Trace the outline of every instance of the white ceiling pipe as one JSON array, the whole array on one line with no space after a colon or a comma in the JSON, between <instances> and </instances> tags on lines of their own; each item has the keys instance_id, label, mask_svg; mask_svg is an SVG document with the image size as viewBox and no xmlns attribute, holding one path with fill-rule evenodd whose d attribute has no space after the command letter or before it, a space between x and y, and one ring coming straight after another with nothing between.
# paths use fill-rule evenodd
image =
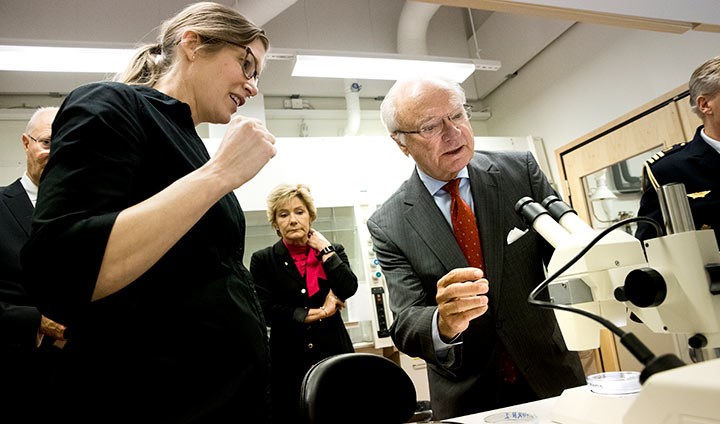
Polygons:
<instances>
[{"instance_id":1,"label":"white ceiling pipe","mask_svg":"<svg viewBox=\"0 0 720 424\"><path fill-rule=\"evenodd\" d=\"M361 119L360 96L361 85L357 81L350 79L344 79L345 89L345 94L347 113L347 121L345 129L343 133L344 136L354 136L358 134Z\"/></svg>"},{"instance_id":2,"label":"white ceiling pipe","mask_svg":"<svg viewBox=\"0 0 720 424\"><path fill-rule=\"evenodd\" d=\"M427 47L426 36L428 27L430 20L441 6L436 4L411 1L406 1L401 12L398 24L397 43L397 53L402 54L422 56L427 55Z\"/></svg>"},{"instance_id":3,"label":"white ceiling pipe","mask_svg":"<svg viewBox=\"0 0 720 424\"><path fill-rule=\"evenodd\" d=\"M272 19L297 2L297 0L275 0L269 1L247 0L235 0L234 8L249 19L255 24L259 26L263 26Z\"/></svg>"},{"instance_id":4,"label":"white ceiling pipe","mask_svg":"<svg viewBox=\"0 0 720 424\"><path fill-rule=\"evenodd\" d=\"M439 8L439 5L410 1L406 1L403 7L398 24L397 47L398 53L403 54L422 56L427 54L426 37L427 29L430 20ZM345 137L357 135L361 121L360 116L359 92L361 87L355 80L344 79L347 114L347 123L344 132Z\"/></svg>"}]
</instances>

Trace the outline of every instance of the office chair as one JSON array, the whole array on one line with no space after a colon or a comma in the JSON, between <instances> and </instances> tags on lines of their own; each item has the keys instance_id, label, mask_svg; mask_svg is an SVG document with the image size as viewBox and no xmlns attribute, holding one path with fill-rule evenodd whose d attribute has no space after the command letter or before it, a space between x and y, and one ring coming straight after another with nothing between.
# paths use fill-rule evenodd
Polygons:
<instances>
[{"instance_id":1,"label":"office chair","mask_svg":"<svg viewBox=\"0 0 720 424\"><path fill-rule=\"evenodd\" d=\"M412 381L402 368L390 359L379 355L367 353L347 353L329 357L316 363L305 375L301 389L301 405L307 424L367 424L371 423L390 424L400 424L413 421L417 405L415 388Z\"/></svg>"}]
</instances>

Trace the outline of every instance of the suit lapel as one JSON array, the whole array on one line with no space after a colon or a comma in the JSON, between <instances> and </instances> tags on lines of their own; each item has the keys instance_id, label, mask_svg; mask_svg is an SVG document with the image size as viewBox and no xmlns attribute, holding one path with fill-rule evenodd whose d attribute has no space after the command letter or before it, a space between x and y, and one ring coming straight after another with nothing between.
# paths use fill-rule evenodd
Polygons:
<instances>
[{"instance_id":1,"label":"suit lapel","mask_svg":"<svg viewBox=\"0 0 720 424\"><path fill-rule=\"evenodd\" d=\"M34 209L30 200L19 179L6 188L2 201L6 204L8 209L14 217L17 223L25 232L29 237L31 229L31 222Z\"/></svg>"},{"instance_id":2,"label":"suit lapel","mask_svg":"<svg viewBox=\"0 0 720 424\"><path fill-rule=\"evenodd\" d=\"M502 222L503 205L510 200L501 197L500 172L485 156L476 154L468 166L476 220L482 244L485 264L485 274L490 282L494 306L498 304L503 266L504 236ZM405 203L407 207L406 219L419 236L448 271L455 268L469 266L454 237L451 226L447 222L415 171L406 186Z\"/></svg>"},{"instance_id":3,"label":"suit lapel","mask_svg":"<svg viewBox=\"0 0 720 424\"><path fill-rule=\"evenodd\" d=\"M483 248L483 253L485 264L485 274L490 282L491 292L494 298L494 304L498 306L503 265L504 234L502 234L502 214L505 209L501 206L508 200L501 197L500 176L499 170L488 160L487 156L476 154L468 166L474 205L474 211Z\"/></svg>"},{"instance_id":4,"label":"suit lapel","mask_svg":"<svg viewBox=\"0 0 720 424\"><path fill-rule=\"evenodd\" d=\"M289 251L281 239L273 247L274 254L277 259L276 264L291 280L295 282L298 287L305 287L305 282L303 278L300 274Z\"/></svg>"},{"instance_id":5,"label":"suit lapel","mask_svg":"<svg viewBox=\"0 0 720 424\"><path fill-rule=\"evenodd\" d=\"M467 262L455 239L450 225L445 219L429 192L420 179L415 170L406 186L405 204L407 208L405 215L409 224L448 271L455 268L468 266Z\"/></svg>"}]
</instances>

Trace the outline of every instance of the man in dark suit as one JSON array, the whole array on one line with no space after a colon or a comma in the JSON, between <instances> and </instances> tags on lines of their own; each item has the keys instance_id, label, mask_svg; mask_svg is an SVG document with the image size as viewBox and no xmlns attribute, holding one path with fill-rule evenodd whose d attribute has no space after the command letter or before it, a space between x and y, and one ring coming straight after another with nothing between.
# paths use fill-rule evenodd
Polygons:
<instances>
[{"instance_id":1,"label":"man in dark suit","mask_svg":"<svg viewBox=\"0 0 720 424\"><path fill-rule=\"evenodd\" d=\"M381 105L382 122L402 151L417 163L412 176L367 220L375 251L386 278L394 319L391 329L392 339L399 350L411 356L423 358L427 362L432 409L436 420L465 415L558 395L566 388L584 384L584 374L577 354L568 351L552 311L528 305L527 296L544 278L543 258L549 259L551 248L540 236L531 230L514 211L514 204L527 195L539 201L554 192L531 154L515 152L475 152L473 134L464 105L466 96L458 84L440 79L423 78L396 82ZM447 181L460 178L459 192L474 214L481 247L481 253L466 256L453 233L452 208L457 204L443 188Z\"/></svg>"},{"instance_id":2,"label":"man in dark suit","mask_svg":"<svg viewBox=\"0 0 720 424\"><path fill-rule=\"evenodd\" d=\"M714 229L716 239L720 242L720 55L707 61L694 71L689 82L689 100L692 110L701 118L703 125L697 128L693 140L675 145L654 155L646 162L643 172L643 189L638 216L646 216L655 220L663 226L664 222L659 203L657 192L661 186L671 183L684 183L693 219L696 229ZM650 224L640 222L635 234L638 239L643 240L660 236Z\"/></svg>"},{"instance_id":3,"label":"man in dark suit","mask_svg":"<svg viewBox=\"0 0 720 424\"><path fill-rule=\"evenodd\" d=\"M54 107L39 108L29 120L22 140L27 159L26 172L9 186L0 188L0 277L0 355L3 359L1 376L0 403L4 412L16 408L28 418L45 408L42 391L43 383L51 375L53 362L64 342L64 327L42 315L26 292L19 256L20 250L29 237L32 217L41 174L47 162L50 149L51 125L58 109Z\"/></svg>"}]
</instances>

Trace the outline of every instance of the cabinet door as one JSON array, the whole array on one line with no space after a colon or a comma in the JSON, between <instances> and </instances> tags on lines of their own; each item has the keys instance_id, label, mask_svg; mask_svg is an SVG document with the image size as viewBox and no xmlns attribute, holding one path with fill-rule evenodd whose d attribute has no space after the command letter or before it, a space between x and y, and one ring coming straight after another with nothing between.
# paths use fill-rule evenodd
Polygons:
<instances>
[{"instance_id":1,"label":"cabinet door","mask_svg":"<svg viewBox=\"0 0 720 424\"><path fill-rule=\"evenodd\" d=\"M560 165L564 170L566 182L566 198L584 221L590 223L590 213L586 199L589 197L582 179L589 175L630 158L652 150L660 150L667 146L686 140L675 103L670 103L648 114L633 120L562 155Z\"/></svg>"}]
</instances>

